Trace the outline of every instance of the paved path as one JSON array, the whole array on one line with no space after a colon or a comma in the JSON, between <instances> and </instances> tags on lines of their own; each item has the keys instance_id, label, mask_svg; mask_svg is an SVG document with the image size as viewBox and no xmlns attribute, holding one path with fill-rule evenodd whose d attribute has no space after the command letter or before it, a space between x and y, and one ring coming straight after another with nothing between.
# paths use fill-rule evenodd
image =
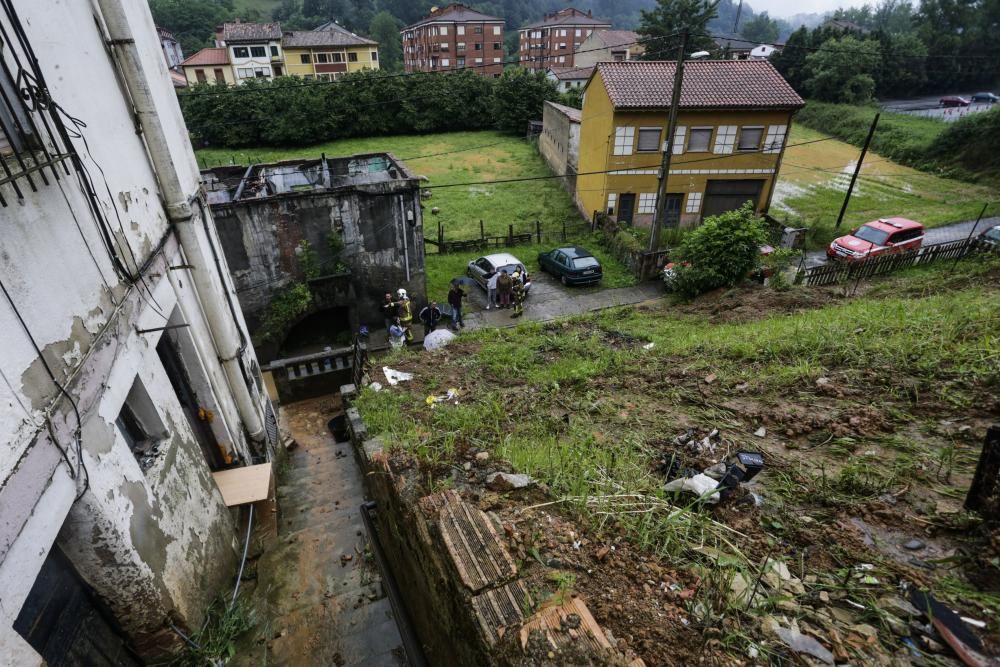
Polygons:
<instances>
[{"instance_id":1,"label":"paved path","mask_svg":"<svg viewBox=\"0 0 1000 667\"><path fill-rule=\"evenodd\" d=\"M280 518L278 544L265 553L259 565L259 590L267 591L273 639L268 664L386 667L406 665L400 637L388 600L383 593L377 566L365 558L367 542L359 509L364 499L363 480L349 443L336 443L326 426L339 407L330 396L284 405L282 409L288 428L300 446L291 452L278 492Z\"/></svg>"},{"instance_id":2,"label":"paved path","mask_svg":"<svg viewBox=\"0 0 1000 667\"><path fill-rule=\"evenodd\" d=\"M512 326L523 320L544 321L616 306L638 303L664 296L663 284L658 280L646 282L633 287L609 289L598 287L565 287L550 276L537 271L532 276L533 281L530 294L525 303L524 315L520 318L511 318L512 309L485 311L485 292L476 285L467 286L469 306L465 319L468 329Z\"/></svg>"},{"instance_id":3,"label":"paved path","mask_svg":"<svg viewBox=\"0 0 1000 667\"><path fill-rule=\"evenodd\" d=\"M976 235L989 228L1000 223L1000 216L982 218L976 226L976 221L968 221L927 229L925 233L924 245L929 245L964 239L968 237L974 226ZM826 256L825 249L807 252L806 261L806 267L822 265L826 262ZM844 233L848 232L851 228L845 228Z\"/></svg>"}]
</instances>

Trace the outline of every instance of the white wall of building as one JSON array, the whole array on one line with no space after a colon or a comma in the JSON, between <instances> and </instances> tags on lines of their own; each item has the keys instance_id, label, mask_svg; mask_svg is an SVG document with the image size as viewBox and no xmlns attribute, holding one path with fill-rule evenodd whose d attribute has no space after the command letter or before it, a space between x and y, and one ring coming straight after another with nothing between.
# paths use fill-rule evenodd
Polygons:
<instances>
[{"instance_id":1,"label":"white wall of building","mask_svg":"<svg viewBox=\"0 0 1000 667\"><path fill-rule=\"evenodd\" d=\"M79 572L109 607L133 642L155 644L168 616L184 628L197 626L211 597L231 579L237 544L234 522L213 482L198 440L156 351L161 336L186 336L180 352L198 402L214 416L209 428L230 459L247 463L260 448L250 443L212 338L212 328L185 264L215 267L209 240L216 244L223 271L212 278L219 293L233 290L211 220L206 231L197 216L194 223L201 249L196 257L182 250L161 198L159 184L106 46L98 3L13 1L54 102L87 126L73 129L87 138L71 140L93 180L100 208L109 222L118 254L131 270L149 261L143 280L133 285L117 274L73 167L33 191L23 185L20 199L8 183L0 188L9 205L0 210L0 278L14 305L0 296L0 656L26 656L19 664L30 664L31 651L10 628L55 540ZM151 94L166 133L168 150L182 188L194 200L200 192L199 174L147 3L122 1ZM153 466L142 471L115 421L136 377L141 380L165 428ZM82 460L90 479L86 489L74 442L78 425L75 411L49 377L17 316L18 312L56 377L77 404L81 420ZM137 332L166 326L169 319L189 325L174 332ZM251 347L243 354L246 368L256 368ZM237 304L235 320L246 330ZM52 438L66 451L67 463Z\"/></svg>"}]
</instances>

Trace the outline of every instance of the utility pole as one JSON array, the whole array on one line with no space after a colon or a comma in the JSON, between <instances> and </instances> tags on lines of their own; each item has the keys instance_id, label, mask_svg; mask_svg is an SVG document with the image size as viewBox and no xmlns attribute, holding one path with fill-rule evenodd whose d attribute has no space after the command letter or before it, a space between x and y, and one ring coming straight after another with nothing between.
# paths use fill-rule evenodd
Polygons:
<instances>
[{"instance_id":1,"label":"utility pole","mask_svg":"<svg viewBox=\"0 0 1000 667\"><path fill-rule=\"evenodd\" d=\"M686 27L682 34L674 78L671 105L669 112L665 141L658 182L657 196L653 221L651 227L648 250L652 252L658 249L660 233L666 205L667 184L677 123L678 109L680 104L684 62L689 36L689 31Z\"/></svg>"},{"instance_id":2,"label":"utility pole","mask_svg":"<svg viewBox=\"0 0 1000 667\"><path fill-rule=\"evenodd\" d=\"M847 209L850 197L851 197L855 184L860 172L865 157L874 134L880 117L880 113L876 113L872 123L861 153L852 176L842 207L835 225L835 229L839 228Z\"/></svg>"}]
</instances>

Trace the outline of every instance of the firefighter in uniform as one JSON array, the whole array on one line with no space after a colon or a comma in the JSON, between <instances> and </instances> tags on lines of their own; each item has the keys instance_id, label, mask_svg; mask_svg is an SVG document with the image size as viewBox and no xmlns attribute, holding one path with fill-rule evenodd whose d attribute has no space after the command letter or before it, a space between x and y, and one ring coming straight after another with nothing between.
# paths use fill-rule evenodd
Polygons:
<instances>
[{"instance_id":1,"label":"firefighter in uniform","mask_svg":"<svg viewBox=\"0 0 1000 667\"><path fill-rule=\"evenodd\" d=\"M397 292L397 314L400 324L405 329L405 338L407 342L413 342L413 337L411 326L413 317L411 303L408 297L405 289L400 288Z\"/></svg>"},{"instance_id":2,"label":"firefighter in uniform","mask_svg":"<svg viewBox=\"0 0 1000 667\"><path fill-rule=\"evenodd\" d=\"M523 277L520 271L515 271L512 277L512 293L513 309L512 318L520 317L523 313L523 305L526 295Z\"/></svg>"}]
</instances>

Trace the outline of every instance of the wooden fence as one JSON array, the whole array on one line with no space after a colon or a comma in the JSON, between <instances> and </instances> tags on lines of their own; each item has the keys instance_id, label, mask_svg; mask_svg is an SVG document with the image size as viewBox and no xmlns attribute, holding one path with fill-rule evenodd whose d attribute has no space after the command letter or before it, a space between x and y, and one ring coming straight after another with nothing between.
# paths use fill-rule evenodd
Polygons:
<instances>
[{"instance_id":1,"label":"wooden fence","mask_svg":"<svg viewBox=\"0 0 1000 667\"><path fill-rule=\"evenodd\" d=\"M977 239L963 239L955 241L925 246L913 251L879 256L867 260L852 262L838 262L812 267L805 270L802 282L808 286L823 286L860 280L889 273L919 264L924 264L945 259L958 259L983 248Z\"/></svg>"},{"instance_id":2,"label":"wooden fence","mask_svg":"<svg viewBox=\"0 0 1000 667\"><path fill-rule=\"evenodd\" d=\"M590 225L584 222L574 221L546 228L541 222L536 220L532 231L515 232L513 224L508 224L505 235L487 235L484 222L480 220L480 237L451 240L445 240L445 226L438 222L436 239L425 236L425 242L436 247L439 254L459 253L474 250L483 250L535 243L541 244L545 242L554 244L563 243L574 237L591 231Z\"/></svg>"}]
</instances>

